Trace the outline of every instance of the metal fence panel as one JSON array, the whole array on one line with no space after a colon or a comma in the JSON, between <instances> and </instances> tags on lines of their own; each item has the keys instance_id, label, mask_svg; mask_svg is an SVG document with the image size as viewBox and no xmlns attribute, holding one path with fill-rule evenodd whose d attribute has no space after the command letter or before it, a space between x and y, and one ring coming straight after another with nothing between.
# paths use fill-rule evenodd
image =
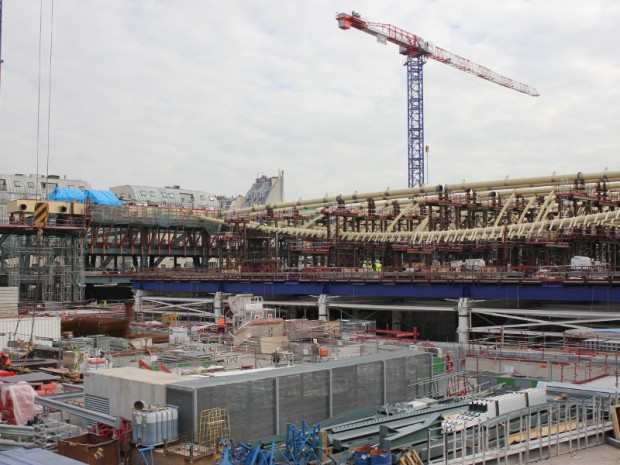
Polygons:
<instances>
[{"instance_id":1,"label":"metal fence panel","mask_svg":"<svg viewBox=\"0 0 620 465\"><path fill-rule=\"evenodd\" d=\"M286 433L286 427L287 423L298 425L301 419L305 419L310 424L315 424L324 420L329 417L329 370L324 371L283 377L279 378L279 417L278 434Z\"/></svg>"},{"instance_id":2,"label":"metal fence panel","mask_svg":"<svg viewBox=\"0 0 620 465\"><path fill-rule=\"evenodd\" d=\"M333 369L332 390L333 414L335 415L355 409L357 404L357 371L355 366L351 366L347 367L342 367Z\"/></svg>"},{"instance_id":3,"label":"metal fence panel","mask_svg":"<svg viewBox=\"0 0 620 465\"><path fill-rule=\"evenodd\" d=\"M402 402L408 400L407 396L409 380L408 381L406 370L406 360L402 357L401 359L386 360L386 375L387 379L386 388L386 402L391 403Z\"/></svg>"},{"instance_id":4,"label":"metal fence panel","mask_svg":"<svg viewBox=\"0 0 620 465\"><path fill-rule=\"evenodd\" d=\"M359 408L365 406L376 405L380 405L384 403L384 398L383 394L384 388L383 363L381 361L363 364L357 366L356 378L358 382L356 387L357 395L355 408Z\"/></svg>"},{"instance_id":5,"label":"metal fence panel","mask_svg":"<svg viewBox=\"0 0 620 465\"><path fill-rule=\"evenodd\" d=\"M198 414L204 409L217 407L228 409L230 416L230 423L231 436L238 441L245 441L274 433L276 420L275 415L275 379L266 379L223 386L210 386L198 389L197 398Z\"/></svg>"},{"instance_id":6,"label":"metal fence panel","mask_svg":"<svg viewBox=\"0 0 620 465\"><path fill-rule=\"evenodd\" d=\"M268 371L263 380L257 374L241 375L238 381L225 376L221 381L214 379L201 381L189 380L178 386L167 385L167 403L179 406L179 423L180 433L198 428L197 414L206 409L217 408L229 409L232 437L238 441L247 441L285 432L287 423L299 425L303 419L312 424L322 422L332 416L366 407L381 405L385 402L398 402L412 400L416 394L416 387L429 383L431 358L430 354L403 353L399 358L391 354L373 356L376 358L358 364L339 361L304 367ZM424 388L419 388L418 397L426 394Z\"/></svg>"},{"instance_id":7,"label":"metal fence panel","mask_svg":"<svg viewBox=\"0 0 620 465\"><path fill-rule=\"evenodd\" d=\"M191 391L178 389L173 386L168 386L166 389L166 403L169 405L173 405L178 406L178 429L180 434L190 433L196 430L198 426L194 418L194 413L193 392Z\"/></svg>"}]
</instances>

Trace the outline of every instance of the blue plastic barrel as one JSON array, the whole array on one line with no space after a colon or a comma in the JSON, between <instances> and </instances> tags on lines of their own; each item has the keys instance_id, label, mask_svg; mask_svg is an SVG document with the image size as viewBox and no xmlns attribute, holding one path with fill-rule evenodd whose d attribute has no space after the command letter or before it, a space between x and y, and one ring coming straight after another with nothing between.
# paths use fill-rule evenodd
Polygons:
<instances>
[{"instance_id":1,"label":"blue plastic barrel","mask_svg":"<svg viewBox=\"0 0 620 465\"><path fill-rule=\"evenodd\" d=\"M364 446L359 448L354 451L354 465L370 465L371 453L370 455L371 448L368 446Z\"/></svg>"},{"instance_id":2,"label":"blue plastic barrel","mask_svg":"<svg viewBox=\"0 0 620 465\"><path fill-rule=\"evenodd\" d=\"M390 451L377 449L378 450L373 450L370 456L370 465L391 465L391 455Z\"/></svg>"}]
</instances>

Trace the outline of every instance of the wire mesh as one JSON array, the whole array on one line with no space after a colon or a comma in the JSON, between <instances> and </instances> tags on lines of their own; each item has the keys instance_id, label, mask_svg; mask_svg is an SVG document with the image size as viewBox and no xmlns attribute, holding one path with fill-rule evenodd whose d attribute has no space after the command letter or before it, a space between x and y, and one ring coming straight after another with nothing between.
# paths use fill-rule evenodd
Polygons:
<instances>
[{"instance_id":1,"label":"wire mesh","mask_svg":"<svg viewBox=\"0 0 620 465\"><path fill-rule=\"evenodd\" d=\"M216 451L220 441L230 438L230 421L228 409L216 408L211 409L204 410L200 413L199 426L198 443L205 446L210 454Z\"/></svg>"}]
</instances>

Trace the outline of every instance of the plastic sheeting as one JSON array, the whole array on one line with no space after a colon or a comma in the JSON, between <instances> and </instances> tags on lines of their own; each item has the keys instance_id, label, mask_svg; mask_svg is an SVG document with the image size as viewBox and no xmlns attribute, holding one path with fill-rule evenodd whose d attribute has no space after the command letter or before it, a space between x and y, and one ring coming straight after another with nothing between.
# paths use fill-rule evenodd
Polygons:
<instances>
[{"instance_id":1,"label":"plastic sheeting","mask_svg":"<svg viewBox=\"0 0 620 465\"><path fill-rule=\"evenodd\" d=\"M118 199L111 191L95 190L90 190L82 191L78 189L74 189L57 187L48 195L48 200L67 202L75 202L84 203L88 200L93 204L111 206L119 206L124 204L124 201Z\"/></svg>"},{"instance_id":2,"label":"plastic sheeting","mask_svg":"<svg viewBox=\"0 0 620 465\"><path fill-rule=\"evenodd\" d=\"M116 197L111 191L95 190L86 190L85 194L92 204L100 205L113 206L119 206L124 204L124 202Z\"/></svg>"},{"instance_id":3,"label":"plastic sheeting","mask_svg":"<svg viewBox=\"0 0 620 465\"><path fill-rule=\"evenodd\" d=\"M86 201L86 194L82 191L78 189L74 189L57 187L48 195L48 200L68 202L80 202L82 203Z\"/></svg>"},{"instance_id":4,"label":"plastic sheeting","mask_svg":"<svg viewBox=\"0 0 620 465\"><path fill-rule=\"evenodd\" d=\"M33 420L37 413L37 409L34 403L34 399L37 394L31 385L25 382L18 382L20 383L9 385L3 383L1 393L3 420L11 424L21 425L25 425L28 421ZM5 417L11 414L13 415L14 422Z\"/></svg>"}]
</instances>

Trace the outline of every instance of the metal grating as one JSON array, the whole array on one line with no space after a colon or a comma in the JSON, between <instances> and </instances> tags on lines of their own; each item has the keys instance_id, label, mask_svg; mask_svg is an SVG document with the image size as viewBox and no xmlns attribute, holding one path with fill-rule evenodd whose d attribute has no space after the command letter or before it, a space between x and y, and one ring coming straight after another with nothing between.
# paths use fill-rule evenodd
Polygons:
<instances>
[{"instance_id":1,"label":"metal grating","mask_svg":"<svg viewBox=\"0 0 620 465\"><path fill-rule=\"evenodd\" d=\"M109 414L109 399L88 394L85 394L85 398L84 405L85 409L90 410L101 413ZM89 428L97 423L91 420L87 420L87 427Z\"/></svg>"},{"instance_id":2,"label":"metal grating","mask_svg":"<svg viewBox=\"0 0 620 465\"><path fill-rule=\"evenodd\" d=\"M413 399L417 397L428 397L431 393L431 387L427 381L431 378L431 372L432 356L429 352L415 356L406 357L406 374L405 376L408 381L407 388L407 399Z\"/></svg>"},{"instance_id":3,"label":"metal grating","mask_svg":"<svg viewBox=\"0 0 620 465\"><path fill-rule=\"evenodd\" d=\"M166 403L169 405L174 405L178 406L178 425L179 433L182 434L192 433L197 429L198 425L194 423L194 412L193 391L176 388L175 386L171 385L166 388Z\"/></svg>"},{"instance_id":4,"label":"metal grating","mask_svg":"<svg viewBox=\"0 0 620 465\"><path fill-rule=\"evenodd\" d=\"M402 402L407 400L407 394L408 390L407 386L406 365L406 361L403 357L402 359L386 360L386 376L388 381L386 384L386 402L391 403Z\"/></svg>"},{"instance_id":5,"label":"metal grating","mask_svg":"<svg viewBox=\"0 0 620 465\"><path fill-rule=\"evenodd\" d=\"M332 388L333 408L333 414L339 414L356 408L357 390L357 373L355 365L347 367L337 368L333 370Z\"/></svg>"},{"instance_id":6,"label":"metal grating","mask_svg":"<svg viewBox=\"0 0 620 465\"><path fill-rule=\"evenodd\" d=\"M329 373L326 371L281 377L279 381L279 417L278 434L286 433L286 424L298 424L300 419L304 419L310 424L315 424L329 417Z\"/></svg>"},{"instance_id":7,"label":"metal grating","mask_svg":"<svg viewBox=\"0 0 620 465\"><path fill-rule=\"evenodd\" d=\"M305 367L284 368L259 374L255 373L237 375L234 380L229 377L194 380L168 385L166 389L167 402L179 406L179 432L198 431L199 421L197 417L203 410L220 408L229 410L231 435L234 440L244 442L286 432L286 424L298 424L304 419L312 424L321 422L332 416L365 407L382 405L385 401L394 402L413 400L417 389L419 396L424 396L430 373L431 354L417 354L403 350L399 355L392 353L372 355L360 360L341 360ZM388 378L384 380L384 366Z\"/></svg>"},{"instance_id":8,"label":"metal grating","mask_svg":"<svg viewBox=\"0 0 620 465\"><path fill-rule=\"evenodd\" d=\"M242 441L274 433L276 421L275 414L275 379L263 379L250 382L221 386L209 386L197 390L197 398L198 412L216 406L228 409L230 417L230 430L232 438Z\"/></svg>"},{"instance_id":9,"label":"metal grating","mask_svg":"<svg viewBox=\"0 0 620 465\"><path fill-rule=\"evenodd\" d=\"M384 399L383 366L383 362L374 362L358 365L357 368L357 378L358 382L357 387L356 409L364 406L373 405L380 405L384 403Z\"/></svg>"}]
</instances>

